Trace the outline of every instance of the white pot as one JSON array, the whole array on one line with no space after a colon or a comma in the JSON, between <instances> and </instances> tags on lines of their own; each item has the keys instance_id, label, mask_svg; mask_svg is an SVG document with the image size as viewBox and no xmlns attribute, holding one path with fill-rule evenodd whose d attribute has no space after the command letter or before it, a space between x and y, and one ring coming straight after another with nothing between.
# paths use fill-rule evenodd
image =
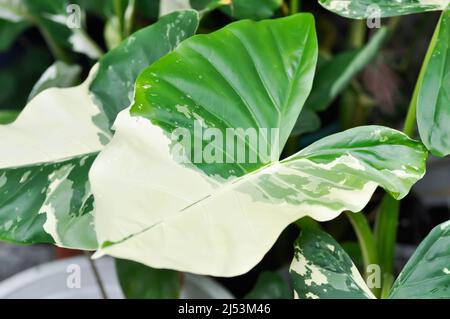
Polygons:
<instances>
[{"instance_id":1,"label":"white pot","mask_svg":"<svg viewBox=\"0 0 450 319\"><path fill-rule=\"evenodd\" d=\"M34 267L20 273L0 283L0 299L101 299L101 294L90 265L85 256L80 256L52 262ZM230 299L234 297L223 287L211 278L189 274L185 274L184 283L181 294L181 298L198 299ZM100 274L101 279L109 299L124 299L116 274L114 262L112 258L105 257L94 261ZM80 279L78 288L71 285L70 276L74 274L74 268L80 275Z\"/></svg>"}]
</instances>

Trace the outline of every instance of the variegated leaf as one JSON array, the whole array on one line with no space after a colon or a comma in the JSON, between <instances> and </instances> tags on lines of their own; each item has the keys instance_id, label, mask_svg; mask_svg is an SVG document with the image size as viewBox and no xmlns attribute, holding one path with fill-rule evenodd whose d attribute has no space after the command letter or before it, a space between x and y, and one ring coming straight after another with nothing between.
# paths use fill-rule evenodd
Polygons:
<instances>
[{"instance_id":1,"label":"variegated leaf","mask_svg":"<svg viewBox=\"0 0 450 319\"><path fill-rule=\"evenodd\" d=\"M295 298L300 299L367 299L375 298L364 281L361 275L349 256L337 242L328 234L320 230L314 229L303 229L295 244L295 249L294 258L291 265L290 273L293 284Z\"/></svg>"},{"instance_id":2,"label":"variegated leaf","mask_svg":"<svg viewBox=\"0 0 450 319\"><path fill-rule=\"evenodd\" d=\"M450 1L448 0L381 0L377 1L373 0L319 0L319 3L327 9L344 17L358 19L398 16L429 11L437 11L445 9Z\"/></svg>"},{"instance_id":3,"label":"variegated leaf","mask_svg":"<svg viewBox=\"0 0 450 319\"><path fill-rule=\"evenodd\" d=\"M450 220L435 227L419 246L402 271L393 286L390 292L389 298L394 299L434 299L441 298L450 299Z\"/></svg>"},{"instance_id":4,"label":"variegated leaf","mask_svg":"<svg viewBox=\"0 0 450 319\"><path fill-rule=\"evenodd\" d=\"M96 203L95 221L97 234L102 247L97 256L104 254L137 261L155 268L164 268L221 276L235 276L246 272L259 262L286 226L297 219L308 215L318 220L330 220L345 210L359 211L366 205L377 186L381 185L398 199L405 196L412 184L422 177L427 153L423 146L397 131L377 126L362 127L328 137L285 160L279 161L280 152L287 139L310 89L317 55L317 44L312 15L300 14L285 18L258 22L242 21L234 23L212 34L196 36L183 42L175 51L156 62L144 71L137 80L134 105L120 113L115 123L116 136L95 161L90 173L90 178ZM279 141L263 136L261 141L268 142L272 153L267 158L261 148L254 161L237 159L236 145L227 148L220 136L225 137L228 129L261 130L265 128L279 128ZM180 145L172 138L179 129L215 148L218 160L195 160L206 149L193 145L184 145L182 151L193 156L191 162L181 163L174 152ZM199 122L202 129L212 129L219 137L214 144L214 138L196 133ZM248 152L258 144L244 137L237 137Z\"/></svg>"},{"instance_id":5,"label":"variegated leaf","mask_svg":"<svg viewBox=\"0 0 450 319\"><path fill-rule=\"evenodd\" d=\"M20 243L54 242L60 246L75 248L95 249L97 244L93 227L93 199L88 178L88 173L93 161L98 153L111 138L110 123L118 112L129 105L134 88L133 83L141 70L174 48L179 42L195 33L198 22L198 14L191 10L169 14L153 25L139 31L127 39L118 47L103 57L97 66L91 72L91 76L79 87L64 89L49 89L45 90L32 99L14 124L0 126L0 218L0 239ZM159 43L158 48L153 49L153 43Z\"/></svg>"}]
</instances>

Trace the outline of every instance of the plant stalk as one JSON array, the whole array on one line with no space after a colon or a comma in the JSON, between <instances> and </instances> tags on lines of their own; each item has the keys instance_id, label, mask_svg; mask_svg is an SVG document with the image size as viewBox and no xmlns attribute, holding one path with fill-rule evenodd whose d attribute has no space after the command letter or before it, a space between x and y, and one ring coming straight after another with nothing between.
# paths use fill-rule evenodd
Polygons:
<instances>
[{"instance_id":1,"label":"plant stalk","mask_svg":"<svg viewBox=\"0 0 450 319\"><path fill-rule=\"evenodd\" d=\"M291 14L297 14L295 13L299 12L300 8L300 1L298 0L291 0Z\"/></svg>"},{"instance_id":2,"label":"plant stalk","mask_svg":"<svg viewBox=\"0 0 450 319\"><path fill-rule=\"evenodd\" d=\"M102 299L108 299L108 298L105 287L104 288L103 282L100 276L99 272L95 263L92 259L90 253L85 251L85 255L87 259L95 278L97 285L99 288L100 293L102 297Z\"/></svg>"},{"instance_id":3,"label":"plant stalk","mask_svg":"<svg viewBox=\"0 0 450 319\"><path fill-rule=\"evenodd\" d=\"M375 239L368 221L366 217L363 213L359 212L357 213L347 212L346 214L356 234L361 250L363 259L364 267L364 277L367 279L370 274L368 271L370 265L378 265L378 258ZM375 296L379 297L381 290L376 287L371 289Z\"/></svg>"}]
</instances>

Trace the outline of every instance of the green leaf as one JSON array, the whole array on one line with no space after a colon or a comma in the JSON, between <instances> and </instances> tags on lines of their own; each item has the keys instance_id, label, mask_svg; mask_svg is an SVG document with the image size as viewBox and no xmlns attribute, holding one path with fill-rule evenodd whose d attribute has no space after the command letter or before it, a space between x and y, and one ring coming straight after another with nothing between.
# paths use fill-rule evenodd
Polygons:
<instances>
[{"instance_id":1,"label":"green leaf","mask_svg":"<svg viewBox=\"0 0 450 319\"><path fill-rule=\"evenodd\" d=\"M421 243L395 282L390 293L389 298L396 299L421 299L430 298L434 299L441 298L450 298L450 222L446 222L434 228L426 238Z\"/></svg>"},{"instance_id":2,"label":"green leaf","mask_svg":"<svg viewBox=\"0 0 450 319\"><path fill-rule=\"evenodd\" d=\"M443 13L436 32L437 37L432 39L432 49L420 87L417 103L417 119L420 135L423 142L433 155L440 156L445 156L450 154L450 129L449 125L450 117L450 9Z\"/></svg>"},{"instance_id":3,"label":"green leaf","mask_svg":"<svg viewBox=\"0 0 450 319\"><path fill-rule=\"evenodd\" d=\"M377 0L379 1L371 0L319 0L320 4L327 9L335 13L348 18L361 19L369 18L398 16L416 13L420 13L430 11L438 11L446 8L449 2L448 0Z\"/></svg>"},{"instance_id":4,"label":"green leaf","mask_svg":"<svg viewBox=\"0 0 450 319\"><path fill-rule=\"evenodd\" d=\"M366 46L360 49L342 53L323 63L319 67L314 81L313 88L298 119L295 127L293 131L293 135L298 135L317 130L320 126L320 120L316 113L325 110L341 92L347 88L351 80L355 78L374 58L382 46L388 34L387 28L381 28Z\"/></svg>"},{"instance_id":5,"label":"green leaf","mask_svg":"<svg viewBox=\"0 0 450 319\"><path fill-rule=\"evenodd\" d=\"M335 240L328 234L320 230L314 229L305 229L301 233L295 244L295 253L290 272L294 290L295 298L304 299L364 299L375 298L349 256Z\"/></svg>"},{"instance_id":6,"label":"green leaf","mask_svg":"<svg viewBox=\"0 0 450 319\"><path fill-rule=\"evenodd\" d=\"M139 30L129 37L113 50L102 58L97 75L90 88L91 92L96 96L97 102L104 106L103 108L109 119L112 125L118 112L129 106L133 99L133 95L135 80L143 69L177 47L179 43L195 33L198 25L198 14L192 10L177 12L165 16L160 19L158 23L144 29ZM158 42L157 46L153 45Z\"/></svg>"},{"instance_id":7,"label":"green leaf","mask_svg":"<svg viewBox=\"0 0 450 319\"><path fill-rule=\"evenodd\" d=\"M248 20L236 22L214 33L196 36L185 41L173 52L160 59L142 72L136 83L135 101L131 108L120 113L114 125L116 132L114 139L97 159L89 175L96 201L96 230L103 247L96 256L107 254L136 261L154 267L221 276L235 276L246 272L261 260L287 225L306 215L319 220L330 220L345 210L359 211L364 208L378 184L399 198L405 196L412 184L422 177L427 153L423 146L397 131L377 126L359 128L328 137L285 160L279 161L280 153L292 129L310 90L317 56L317 45L313 17L307 13L279 19L254 22ZM277 128L271 137L262 133L259 142L243 135L242 131L263 133L267 129ZM180 131L190 136L180 144ZM215 153L211 161L206 151L212 147ZM216 135L211 137L201 136L205 130ZM246 158L238 157L245 148ZM224 142L230 130L234 134ZM266 156L265 148L270 148L270 155Z\"/></svg>"},{"instance_id":8,"label":"green leaf","mask_svg":"<svg viewBox=\"0 0 450 319\"><path fill-rule=\"evenodd\" d=\"M85 54L94 60L101 56L101 52L96 45L87 35L82 28L71 28L68 23L76 12L68 12L68 3L64 0L0 0L0 18L16 23L23 22L35 25L40 30L47 41L51 49L61 58L66 58L64 52L62 52L61 47L68 48L76 52ZM81 17L74 17L81 20Z\"/></svg>"},{"instance_id":9,"label":"green leaf","mask_svg":"<svg viewBox=\"0 0 450 319\"><path fill-rule=\"evenodd\" d=\"M14 123L6 126L0 126L0 148L3 152L0 161L0 239L20 243L54 242L59 246L88 249L95 249L97 244L93 227L93 199L88 178L88 173L95 157L112 136L108 116L115 117L118 111L129 104L128 98L133 92L133 84L140 70L149 65L162 55L169 52L180 40L193 34L197 23L197 14L191 11L170 14L154 25L141 30L127 39L122 45L108 53L91 72L91 76L81 85L73 88L59 89L54 88L45 90L32 99ZM93 102L89 87L96 84L101 85L109 84L107 89L115 91L110 95L124 97L124 105L117 101L108 106L109 96L105 100L101 94L96 95L97 105ZM160 35L160 31L172 27L180 31L178 38L172 33ZM158 48L150 48L142 43L148 43L149 39L159 42ZM111 80L119 82L110 86ZM187 16L193 20L188 22Z\"/></svg>"},{"instance_id":10,"label":"green leaf","mask_svg":"<svg viewBox=\"0 0 450 319\"><path fill-rule=\"evenodd\" d=\"M58 61L53 64L44 72L40 78L36 83L33 88L28 99L29 101L41 92L52 87L63 88L74 86L78 82L81 71L81 67L77 65L69 65L60 61Z\"/></svg>"},{"instance_id":11,"label":"green leaf","mask_svg":"<svg viewBox=\"0 0 450 319\"><path fill-rule=\"evenodd\" d=\"M25 22L15 23L4 20L0 20L0 53L3 52L7 51L14 42L19 35L28 27L28 23Z\"/></svg>"},{"instance_id":12,"label":"green leaf","mask_svg":"<svg viewBox=\"0 0 450 319\"><path fill-rule=\"evenodd\" d=\"M256 283L255 286L250 293L246 295L245 299L292 299L293 296L290 288L288 284L279 274L271 272L264 272L260 274Z\"/></svg>"},{"instance_id":13,"label":"green leaf","mask_svg":"<svg viewBox=\"0 0 450 319\"><path fill-rule=\"evenodd\" d=\"M116 259L116 267L117 273L122 290L127 299L178 299L180 296L181 274L177 272L169 270L155 269L146 266L132 261Z\"/></svg>"}]
</instances>

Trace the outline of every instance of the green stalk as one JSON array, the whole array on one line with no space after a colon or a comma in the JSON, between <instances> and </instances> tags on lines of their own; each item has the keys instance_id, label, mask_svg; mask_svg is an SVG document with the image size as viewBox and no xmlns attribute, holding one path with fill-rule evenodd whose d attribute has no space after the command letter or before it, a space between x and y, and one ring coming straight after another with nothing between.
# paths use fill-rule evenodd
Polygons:
<instances>
[{"instance_id":1,"label":"green stalk","mask_svg":"<svg viewBox=\"0 0 450 319\"><path fill-rule=\"evenodd\" d=\"M365 41L367 31L366 22L365 20L353 20L351 24L349 39L349 45L354 48L359 48L363 46Z\"/></svg>"},{"instance_id":2,"label":"green stalk","mask_svg":"<svg viewBox=\"0 0 450 319\"><path fill-rule=\"evenodd\" d=\"M114 0L113 4L114 12L118 22L120 34L123 40L124 28L124 9L122 5L123 4L122 0Z\"/></svg>"},{"instance_id":3,"label":"green stalk","mask_svg":"<svg viewBox=\"0 0 450 319\"><path fill-rule=\"evenodd\" d=\"M431 40L418 77L412 97L410 102L406 119L404 125L403 132L411 137L414 134L416 123L417 101L421 85L431 57L435 47L439 33L440 25L442 20L443 14L442 13Z\"/></svg>"},{"instance_id":4,"label":"green stalk","mask_svg":"<svg viewBox=\"0 0 450 319\"><path fill-rule=\"evenodd\" d=\"M381 271L382 287L382 293L381 298L386 298L394 279L393 271L394 269L394 261L395 245L396 241L399 215L400 202L396 200L388 194L385 195L380 206L380 209L375 224L375 237Z\"/></svg>"},{"instance_id":5,"label":"green stalk","mask_svg":"<svg viewBox=\"0 0 450 319\"><path fill-rule=\"evenodd\" d=\"M45 28L40 26L36 21L36 25L43 37L54 58L57 60L59 60L69 64L71 63L71 60L65 50L53 39L51 35Z\"/></svg>"},{"instance_id":6,"label":"green stalk","mask_svg":"<svg viewBox=\"0 0 450 319\"><path fill-rule=\"evenodd\" d=\"M291 14L297 14L295 13L299 12L300 8L300 1L298 0L291 0Z\"/></svg>"},{"instance_id":7,"label":"green stalk","mask_svg":"<svg viewBox=\"0 0 450 319\"><path fill-rule=\"evenodd\" d=\"M367 278L370 273L367 272L369 265L378 265L378 258L376 246L376 242L372 232L371 228L365 215L361 212L357 213L347 212L346 215L352 225L357 237L361 250L363 259L364 267L364 277ZM379 288L372 288L372 292L377 296L379 296L380 292Z\"/></svg>"},{"instance_id":8,"label":"green stalk","mask_svg":"<svg viewBox=\"0 0 450 319\"><path fill-rule=\"evenodd\" d=\"M395 244L396 242L400 203L388 194L386 194L383 199L379 212L377 216L375 231L375 236L378 249L378 254L383 277L382 298L386 298L392 285L394 277L393 270ZM414 135L416 126L417 100L424 75L436 44L443 15L441 16L430 43L419 74L410 103L404 125L403 132L411 137Z\"/></svg>"}]
</instances>

